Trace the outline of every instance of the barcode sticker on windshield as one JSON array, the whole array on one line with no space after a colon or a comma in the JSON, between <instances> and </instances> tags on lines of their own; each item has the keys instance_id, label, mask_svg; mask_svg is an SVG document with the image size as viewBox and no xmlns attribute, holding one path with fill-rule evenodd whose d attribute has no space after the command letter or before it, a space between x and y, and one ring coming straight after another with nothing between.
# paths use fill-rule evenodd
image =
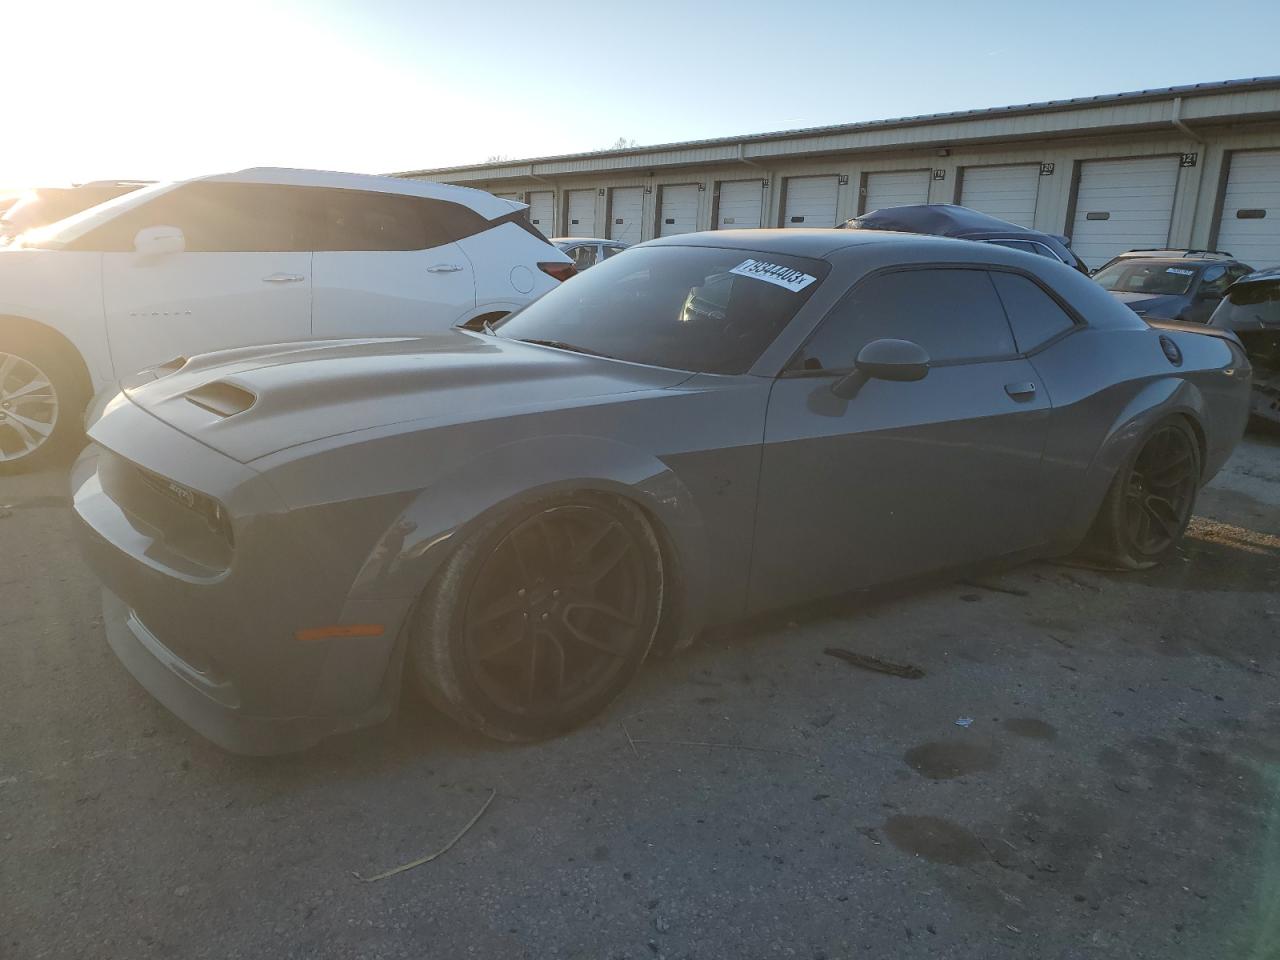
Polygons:
<instances>
[{"instance_id":1,"label":"barcode sticker on windshield","mask_svg":"<svg viewBox=\"0 0 1280 960\"><path fill-rule=\"evenodd\" d=\"M788 267L763 261L749 259L730 270L729 273L760 280L780 286L795 292L799 292L816 280L816 277Z\"/></svg>"},{"instance_id":2,"label":"barcode sticker on windshield","mask_svg":"<svg viewBox=\"0 0 1280 960\"><path fill-rule=\"evenodd\" d=\"M1195 272L1194 270L1174 267L1166 268L1166 273L1187 276L1193 276Z\"/></svg>"}]
</instances>

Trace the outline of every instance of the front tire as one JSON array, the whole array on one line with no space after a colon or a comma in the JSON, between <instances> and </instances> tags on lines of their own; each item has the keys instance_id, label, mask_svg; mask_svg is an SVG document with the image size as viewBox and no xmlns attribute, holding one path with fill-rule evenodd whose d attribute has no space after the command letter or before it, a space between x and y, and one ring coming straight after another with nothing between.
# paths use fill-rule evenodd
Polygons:
<instances>
[{"instance_id":1,"label":"front tire","mask_svg":"<svg viewBox=\"0 0 1280 960\"><path fill-rule=\"evenodd\" d=\"M0 474L26 472L56 463L66 458L82 431L80 418L85 398L80 396L72 366L57 348L38 336L21 335L0 344Z\"/></svg>"},{"instance_id":2,"label":"front tire","mask_svg":"<svg viewBox=\"0 0 1280 960\"><path fill-rule=\"evenodd\" d=\"M1193 512L1202 471L1199 441L1190 426L1183 417L1171 417L1156 425L1117 473L1099 512L1092 538L1095 549L1103 558L1124 569L1135 570L1148 569L1163 561L1173 552L1184 533Z\"/></svg>"},{"instance_id":3,"label":"front tire","mask_svg":"<svg viewBox=\"0 0 1280 960\"><path fill-rule=\"evenodd\" d=\"M643 512L628 502L593 492L548 500L489 520L455 552L423 597L410 647L411 669L424 693L433 703L460 722L488 736L505 741L535 741L567 732L602 711L630 682L653 644L663 607L663 561L658 541Z\"/></svg>"}]
</instances>

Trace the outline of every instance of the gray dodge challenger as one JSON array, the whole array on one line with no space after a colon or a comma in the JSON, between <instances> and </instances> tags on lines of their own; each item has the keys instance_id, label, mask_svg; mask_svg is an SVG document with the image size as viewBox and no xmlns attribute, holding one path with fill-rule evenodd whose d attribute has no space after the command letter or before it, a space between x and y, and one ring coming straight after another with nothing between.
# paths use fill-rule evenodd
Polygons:
<instances>
[{"instance_id":1,"label":"gray dodge challenger","mask_svg":"<svg viewBox=\"0 0 1280 960\"><path fill-rule=\"evenodd\" d=\"M489 736L516 741L555 736L594 716L619 694L650 652L678 649L707 626L845 591L983 561L1060 555L1084 547L1120 566L1139 570L1166 557L1184 532L1199 489L1222 465L1245 430L1251 367L1231 332L1146 323L1077 271L1039 256L970 241L868 231L766 230L694 234L651 241L607 260L494 326L421 338L287 343L176 360L142 374L103 410L72 480L82 546L103 584L107 638L121 661L156 698L206 737L235 752L278 753L387 718L408 679L449 715Z\"/></svg>"}]
</instances>

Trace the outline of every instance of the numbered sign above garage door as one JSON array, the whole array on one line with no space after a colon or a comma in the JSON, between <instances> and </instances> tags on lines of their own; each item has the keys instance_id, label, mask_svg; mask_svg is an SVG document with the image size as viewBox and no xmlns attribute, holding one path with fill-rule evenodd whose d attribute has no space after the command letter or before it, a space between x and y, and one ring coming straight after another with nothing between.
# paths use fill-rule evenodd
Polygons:
<instances>
[{"instance_id":1,"label":"numbered sign above garage door","mask_svg":"<svg viewBox=\"0 0 1280 960\"><path fill-rule=\"evenodd\" d=\"M961 182L961 204L1007 221L1029 228L1034 226L1038 191L1041 178L1039 164L973 167L963 167Z\"/></svg>"},{"instance_id":2,"label":"numbered sign above garage door","mask_svg":"<svg viewBox=\"0 0 1280 960\"><path fill-rule=\"evenodd\" d=\"M1171 217L1178 176L1178 157L1169 156L1137 159L1085 161L1081 163L1071 233L1071 248L1092 268L1099 267L1115 255L1132 249L1165 247L1168 243Z\"/></svg>"},{"instance_id":3,"label":"numbered sign above garage door","mask_svg":"<svg viewBox=\"0 0 1280 960\"><path fill-rule=\"evenodd\" d=\"M715 229L754 229L762 226L764 188L762 180L722 182L719 186L719 193Z\"/></svg>"},{"instance_id":4,"label":"numbered sign above garage door","mask_svg":"<svg viewBox=\"0 0 1280 960\"><path fill-rule=\"evenodd\" d=\"M697 222L699 199L698 184L666 185L659 187L660 195L659 223L658 236L669 236L697 231Z\"/></svg>"},{"instance_id":5,"label":"numbered sign above garage door","mask_svg":"<svg viewBox=\"0 0 1280 960\"><path fill-rule=\"evenodd\" d=\"M643 187L620 187L612 189L610 200L610 218L608 238L631 244L640 242L642 238L643 200Z\"/></svg>"},{"instance_id":6,"label":"numbered sign above garage door","mask_svg":"<svg viewBox=\"0 0 1280 960\"><path fill-rule=\"evenodd\" d=\"M861 212L867 212L899 206L929 203L930 170L882 172L866 174L866 189Z\"/></svg>"},{"instance_id":7,"label":"numbered sign above garage door","mask_svg":"<svg viewBox=\"0 0 1280 960\"><path fill-rule=\"evenodd\" d=\"M785 181L785 198L782 225L787 228L834 227L836 223L838 194L838 178L834 176L790 177Z\"/></svg>"},{"instance_id":8,"label":"numbered sign above garage door","mask_svg":"<svg viewBox=\"0 0 1280 960\"><path fill-rule=\"evenodd\" d=\"M1221 218L1215 245L1217 249L1229 251L1238 259L1257 268L1280 265L1280 150L1237 152L1231 155L1225 192L1223 196Z\"/></svg>"},{"instance_id":9,"label":"numbered sign above garage door","mask_svg":"<svg viewBox=\"0 0 1280 960\"><path fill-rule=\"evenodd\" d=\"M595 190L571 190L566 193L567 216L563 235L567 237L597 237L595 221Z\"/></svg>"},{"instance_id":10,"label":"numbered sign above garage door","mask_svg":"<svg viewBox=\"0 0 1280 960\"><path fill-rule=\"evenodd\" d=\"M549 237L554 236L554 194L550 191L535 191L528 194L529 213L530 221L544 236Z\"/></svg>"}]
</instances>

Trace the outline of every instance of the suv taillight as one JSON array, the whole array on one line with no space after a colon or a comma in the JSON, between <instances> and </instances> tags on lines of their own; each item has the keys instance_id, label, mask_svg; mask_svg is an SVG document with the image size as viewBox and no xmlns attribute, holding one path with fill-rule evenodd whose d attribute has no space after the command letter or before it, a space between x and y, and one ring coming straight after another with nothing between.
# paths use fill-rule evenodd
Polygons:
<instances>
[{"instance_id":1,"label":"suv taillight","mask_svg":"<svg viewBox=\"0 0 1280 960\"><path fill-rule=\"evenodd\" d=\"M572 263L552 262L539 262L538 267L545 273L558 281L563 282L574 276L578 272Z\"/></svg>"}]
</instances>

